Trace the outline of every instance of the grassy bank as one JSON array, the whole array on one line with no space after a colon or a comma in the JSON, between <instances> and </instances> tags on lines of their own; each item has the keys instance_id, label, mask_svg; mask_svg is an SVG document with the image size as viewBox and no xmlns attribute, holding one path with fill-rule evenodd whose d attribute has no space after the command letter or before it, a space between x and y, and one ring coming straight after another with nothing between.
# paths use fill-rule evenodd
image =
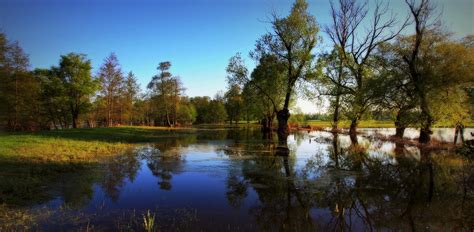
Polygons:
<instances>
[{"instance_id":1,"label":"grassy bank","mask_svg":"<svg viewBox=\"0 0 474 232\"><path fill-rule=\"evenodd\" d=\"M188 133L190 130L180 129L174 129L151 127L115 127L111 128L75 129L48 131L33 133L0 133L0 159L11 161L66 162L95 162L106 156L115 154L138 143L151 142L167 137L174 136L178 133Z\"/></svg>"}]
</instances>

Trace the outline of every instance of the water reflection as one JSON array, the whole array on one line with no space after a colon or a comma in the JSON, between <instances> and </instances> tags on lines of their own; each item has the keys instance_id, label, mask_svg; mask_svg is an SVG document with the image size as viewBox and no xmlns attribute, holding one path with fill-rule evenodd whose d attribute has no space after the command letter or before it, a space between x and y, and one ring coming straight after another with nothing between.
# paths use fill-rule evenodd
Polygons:
<instances>
[{"instance_id":1,"label":"water reflection","mask_svg":"<svg viewBox=\"0 0 474 232\"><path fill-rule=\"evenodd\" d=\"M0 172L0 202L12 207L47 207L53 211L59 211L61 207L66 206L73 209L61 215L66 218L81 217L86 214L96 215L87 221L70 222L66 228L50 220L39 224L41 229L66 230L90 223L102 226L106 230L117 230L115 220L136 211L141 212L157 209L157 218L161 231L176 229L176 217L184 217L176 209L189 209L196 213L192 220L182 223L189 230L221 231L225 230L270 231L360 231L387 230L406 231L429 230L435 231L466 230L474 227L474 164L450 150L441 151L431 150L359 136L356 142L348 135L325 132L298 133L290 135L288 142L284 145L275 139L262 138L260 131L246 128L237 130L221 129L205 129L195 133L181 134L128 150L100 165L88 167L43 167L36 165L25 165L17 166L0 163L3 168Z\"/></svg>"}]
</instances>

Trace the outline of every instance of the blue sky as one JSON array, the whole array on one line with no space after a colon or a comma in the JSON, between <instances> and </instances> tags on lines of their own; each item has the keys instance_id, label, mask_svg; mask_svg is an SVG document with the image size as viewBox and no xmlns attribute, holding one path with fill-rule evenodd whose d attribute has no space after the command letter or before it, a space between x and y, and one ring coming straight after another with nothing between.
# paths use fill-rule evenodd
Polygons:
<instances>
[{"instance_id":1,"label":"blue sky","mask_svg":"<svg viewBox=\"0 0 474 232\"><path fill-rule=\"evenodd\" d=\"M253 47L257 38L272 28L265 22L270 13L274 11L281 15L286 15L291 7L292 1L274 0L176 0L137 1L125 0L120 1L88 0L0 0L0 28L10 40L17 40L29 55L32 68L46 68L58 63L60 55L72 52L85 53L92 61L95 73L105 57L112 52L116 52L124 72L134 71L143 89L156 72L158 62L167 60L172 62L172 73L181 77L189 96L207 95L212 97L217 91L226 89L225 68L230 57L240 51L245 57ZM446 27L459 37L474 33L473 0L438 1L444 13L442 18ZM321 25L329 23L329 0L309 0L310 12L314 14ZM400 14L405 14L406 10L402 0L391 0L392 10ZM302 101L298 105L306 112L315 112L315 107L308 103ZM251 67L253 62L248 58L247 62Z\"/></svg>"}]
</instances>

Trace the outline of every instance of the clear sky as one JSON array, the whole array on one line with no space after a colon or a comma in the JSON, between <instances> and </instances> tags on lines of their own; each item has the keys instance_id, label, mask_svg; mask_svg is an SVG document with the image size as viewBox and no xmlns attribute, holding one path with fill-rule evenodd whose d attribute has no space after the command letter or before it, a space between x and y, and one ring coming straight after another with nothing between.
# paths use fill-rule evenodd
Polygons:
<instances>
[{"instance_id":1,"label":"clear sky","mask_svg":"<svg viewBox=\"0 0 474 232\"><path fill-rule=\"evenodd\" d=\"M108 1L100 0L0 0L0 30L4 32L10 40L17 40L30 58L31 68L45 68L58 64L60 55L72 52L85 53L92 61L95 73L105 57L112 52L116 52L124 72L134 71L143 89L156 72L158 62L167 60L172 62L172 73L181 77L188 96L215 95L217 91L226 89L225 70L229 58L237 52L241 52L245 56L252 50L256 39L272 28L266 21L270 13L274 11L283 16L289 13L292 1L274 0L160 0L151 1L137 0ZM445 26L459 37L474 33L473 0L436 0L443 11L443 19ZM309 0L310 12L315 15L319 24L324 25L329 22L329 0ZM402 15L407 11L402 0L390 0L392 10ZM298 105L305 112L315 112L317 107L301 100ZM246 59L249 66L253 67L253 61Z\"/></svg>"}]
</instances>

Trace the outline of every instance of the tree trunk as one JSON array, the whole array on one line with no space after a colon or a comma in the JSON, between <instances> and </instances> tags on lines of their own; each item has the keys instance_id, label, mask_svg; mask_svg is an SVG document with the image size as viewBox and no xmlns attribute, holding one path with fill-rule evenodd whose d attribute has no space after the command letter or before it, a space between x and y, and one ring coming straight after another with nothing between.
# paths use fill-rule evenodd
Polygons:
<instances>
[{"instance_id":1,"label":"tree trunk","mask_svg":"<svg viewBox=\"0 0 474 232\"><path fill-rule=\"evenodd\" d=\"M404 132L406 128L402 126L397 126L396 128L396 132L395 137L398 138L402 139L404 135Z\"/></svg>"},{"instance_id":2,"label":"tree trunk","mask_svg":"<svg viewBox=\"0 0 474 232\"><path fill-rule=\"evenodd\" d=\"M420 130L419 142L422 143L429 143L431 138L430 137L431 133L432 135L431 127L433 123L433 118L432 116L426 100L426 96L423 91L420 94L420 98L421 102L420 104L421 112L422 126Z\"/></svg>"},{"instance_id":3,"label":"tree trunk","mask_svg":"<svg viewBox=\"0 0 474 232\"><path fill-rule=\"evenodd\" d=\"M431 129L430 131L430 126L426 126L420 129L419 143L425 143L423 144L429 143L431 138L430 137L430 136L432 133Z\"/></svg>"},{"instance_id":4,"label":"tree trunk","mask_svg":"<svg viewBox=\"0 0 474 232\"><path fill-rule=\"evenodd\" d=\"M75 114L72 115L72 119L73 123L72 121L73 125L72 124L73 128L77 128L77 122L78 116Z\"/></svg>"},{"instance_id":5,"label":"tree trunk","mask_svg":"<svg viewBox=\"0 0 474 232\"><path fill-rule=\"evenodd\" d=\"M396 132L395 137L401 139L403 138L404 134L404 132L406 128L403 124L401 120L402 120L402 115L404 111L403 110L399 110L397 113L396 120L395 119Z\"/></svg>"},{"instance_id":6,"label":"tree trunk","mask_svg":"<svg viewBox=\"0 0 474 232\"><path fill-rule=\"evenodd\" d=\"M339 118L339 104L340 96L338 95L337 94L336 99L335 105L333 118L332 129L333 131L337 131L338 130Z\"/></svg>"},{"instance_id":7,"label":"tree trunk","mask_svg":"<svg viewBox=\"0 0 474 232\"><path fill-rule=\"evenodd\" d=\"M18 107L19 103L18 98L18 77L16 73L15 74L15 106L15 117L14 121L13 130L16 131L18 126Z\"/></svg>"},{"instance_id":8,"label":"tree trunk","mask_svg":"<svg viewBox=\"0 0 474 232\"><path fill-rule=\"evenodd\" d=\"M262 128L261 129L263 135L263 139L272 139L273 120L273 118L275 116L265 116L261 121Z\"/></svg>"},{"instance_id":9,"label":"tree trunk","mask_svg":"<svg viewBox=\"0 0 474 232\"><path fill-rule=\"evenodd\" d=\"M335 168L338 169L339 167L339 148L338 133L332 133L333 137L332 143L334 155Z\"/></svg>"},{"instance_id":10,"label":"tree trunk","mask_svg":"<svg viewBox=\"0 0 474 232\"><path fill-rule=\"evenodd\" d=\"M464 143L464 126L462 124L458 123L457 122L455 130L454 141L453 140L454 145L456 145L458 140L458 133L460 136L461 143Z\"/></svg>"},{"instance_id":11,"label":"tree trunk","mask_svg":"<svg viewBox=\"0 0 474 232\"><path fill-rule=\"evenodd\" d=\"M357 129L358 121L357 119L352 119L351 122L349 133L349 134L354 135L358 134L357 133Z\"/></svg>"},{"instance_id":12,"label":"tree trunk","mask_svg":"<svg viewBox=\"0 0 474 232\"><path fill-rule=\"evenodd\" d=\"M278 139L281 141L287 141L287 138L289 134L288 120L290 116L289 110L285 108L277 112L278 128L278 132L277 130L278 135Z\"/></svg>"}]
</instances>

